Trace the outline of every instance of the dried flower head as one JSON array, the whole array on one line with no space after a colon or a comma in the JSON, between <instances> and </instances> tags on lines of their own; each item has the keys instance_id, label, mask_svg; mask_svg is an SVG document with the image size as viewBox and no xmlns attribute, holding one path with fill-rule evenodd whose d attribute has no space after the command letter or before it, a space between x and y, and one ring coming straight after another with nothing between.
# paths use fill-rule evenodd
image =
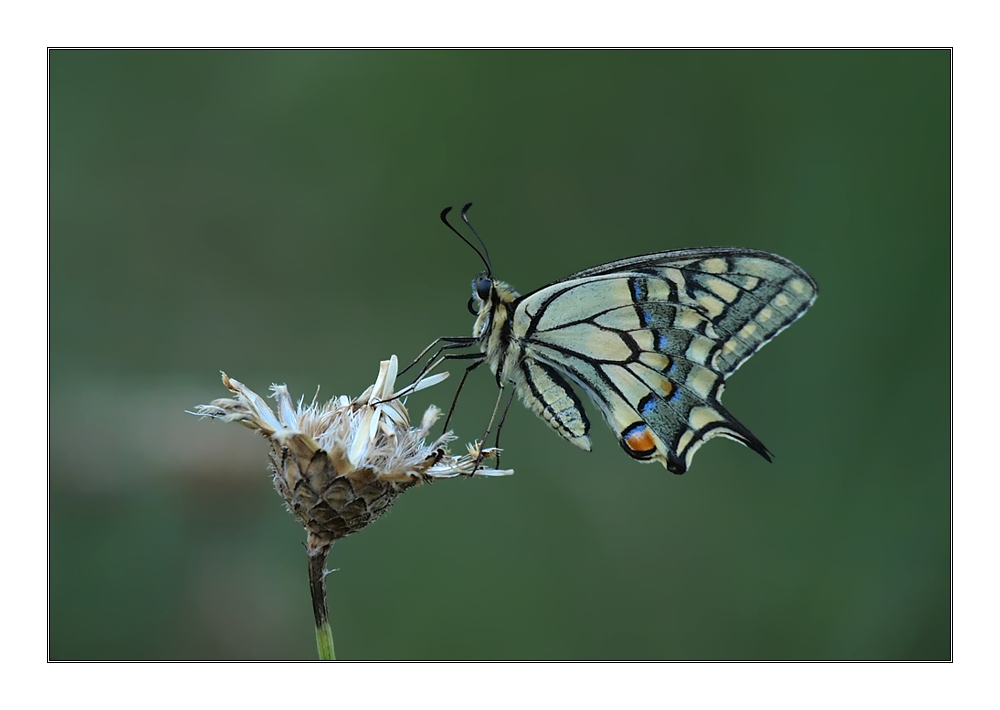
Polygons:
<instances>
[{"instance_id":1,"label":"dried flower head","mask_svg":"<svg viewBox=\"0 0 1000 710\"><path fill-rule=\"evenodd\" d=\"M425 377L394 393L398 364L395 355L381 363L377 381L354 401L343 395L320 405L315 399L306 407L301 399L294 405L285 385L270 386L278 414L274 413L264 399L239 382L222 373L223 384L237 396L198 406L192 414L235 422L259 431L271 444L270 462L276 488L309 534L309 549L328 548L335 540L361 529L384 513L401 493L416 484L463 475L491 476L511 474L511 470L475 469L479 447L473 444L466 455L452 457L446 445L455 438L449 431L428 445L424 440L441 413L437 407L429 406L417 427L412 429L403 397L444 380L448 373ZM487 457L497 454L495 448L482 452Z\"/></svg>"}]
</instances>

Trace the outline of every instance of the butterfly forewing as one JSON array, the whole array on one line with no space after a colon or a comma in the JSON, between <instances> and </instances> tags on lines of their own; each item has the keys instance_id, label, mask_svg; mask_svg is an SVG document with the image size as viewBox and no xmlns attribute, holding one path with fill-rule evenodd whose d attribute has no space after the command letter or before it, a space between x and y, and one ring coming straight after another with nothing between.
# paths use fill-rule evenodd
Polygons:
<instances>
[{"instance_id":1,"label":"butterfly forewing","mask_svg":"<svg viewBox=\"0 0 1000 710\"><path fill-rule=\"evenodd\" d=\"M524 401L562 436L589 450L588 424L579 401L559 373L563 373L595 400L623 447L632 457L645 461L657 460L675 473L685 472L695 451L708 439L722 435L743 443L768 458L766 447L720 405L725 379L762 346L803 314L816 297L816 285L805 272L784 258L764 252L730 248L709 248L660 253L627 259L589 269L516 300L507 348L515 348L521 376L513 378Z\"/></svg>"}]
</instances>

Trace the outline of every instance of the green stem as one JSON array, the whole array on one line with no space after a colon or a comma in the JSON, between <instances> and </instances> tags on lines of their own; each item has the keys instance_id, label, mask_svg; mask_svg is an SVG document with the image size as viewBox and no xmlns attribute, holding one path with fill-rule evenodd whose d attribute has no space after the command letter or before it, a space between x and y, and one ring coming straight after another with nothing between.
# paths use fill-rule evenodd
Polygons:
<instances>
[{"instance_id":1,"label":"green stem","mask_svg":"<svg viewBox=\"0 0 1000 710\"><path fill-rule=\"evenodd\" d=\"M329 624L326 623L316 628L316 637L319 660L336 660L332 634Z\"/></svg>"},{"instance_id":2,"label":"green stem","mask_svg":"<svg viewBox=\"0 0 1000 710\"><path fill-rule=\"evenodd\" d=\"M309 568L309 580L316 631L316 637L319 660L335 660L334 643L327 609L325 579L326 574L325 565L332 542L321 541L310 535L307 545Z\"/></svg>"}]
</instances>

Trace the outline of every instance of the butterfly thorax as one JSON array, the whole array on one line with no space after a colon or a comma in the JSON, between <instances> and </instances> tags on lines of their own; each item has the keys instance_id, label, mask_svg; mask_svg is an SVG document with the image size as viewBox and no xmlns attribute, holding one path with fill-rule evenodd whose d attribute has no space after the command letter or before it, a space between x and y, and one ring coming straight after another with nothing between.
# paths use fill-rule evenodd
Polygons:
<instances>
[{"instance_id":1,"label":"butterfly thorax","mask_svg":"<svg viewBox=\"0 0 1000 710\"><path fill-rule=\"evenodd\" d=\"M480 349L484 354L492 372L500 379L507 373L517 372L516 363L521 354L521 348L510 347L512 338L511 329L513 312L520 294L505 282L491 280L488 295L484 301L475 289L476 282L473 282L473 305L478 308L478 315L473 330L473 336L477 338Z\"/></svg>"}]
</instances>

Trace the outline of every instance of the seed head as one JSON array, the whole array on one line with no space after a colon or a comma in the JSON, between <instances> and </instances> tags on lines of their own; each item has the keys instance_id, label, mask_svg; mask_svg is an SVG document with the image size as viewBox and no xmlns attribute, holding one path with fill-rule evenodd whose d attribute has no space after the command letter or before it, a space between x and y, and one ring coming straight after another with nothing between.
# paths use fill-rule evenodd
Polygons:
<instances>
[{"instance_id":1,"label":"seed head","mask_svg":"<svg viewBox=\"0 0 1000 710\"><path fill-rule=\"evenodd\" d=\"M192 414L240 423L261 433L271 443L270 462L275 486L289 509L307 529L310 547L329 547L335 540L359 530L382 515L402 492L417 484L464 475L488 476L507 475L514 471L475 468L480 446L473 444L466 455L452 456L446 445L456 438L448 431L428 445L425 440L441 412L433 405L426 410L417 427L412 428L403 397L442 381L449 373L427 376L394 393L398 364L395 355L381 363L376 382L354 401L343 395L320 405L314 397L310 405L294 404L285 385L270 385L277 412L272 411L264 399L238 381L222 373L223 384L237 396L198 406ZM496 456L498 449L485 449L484 457Z\"/></svg>"}]
</instances>

